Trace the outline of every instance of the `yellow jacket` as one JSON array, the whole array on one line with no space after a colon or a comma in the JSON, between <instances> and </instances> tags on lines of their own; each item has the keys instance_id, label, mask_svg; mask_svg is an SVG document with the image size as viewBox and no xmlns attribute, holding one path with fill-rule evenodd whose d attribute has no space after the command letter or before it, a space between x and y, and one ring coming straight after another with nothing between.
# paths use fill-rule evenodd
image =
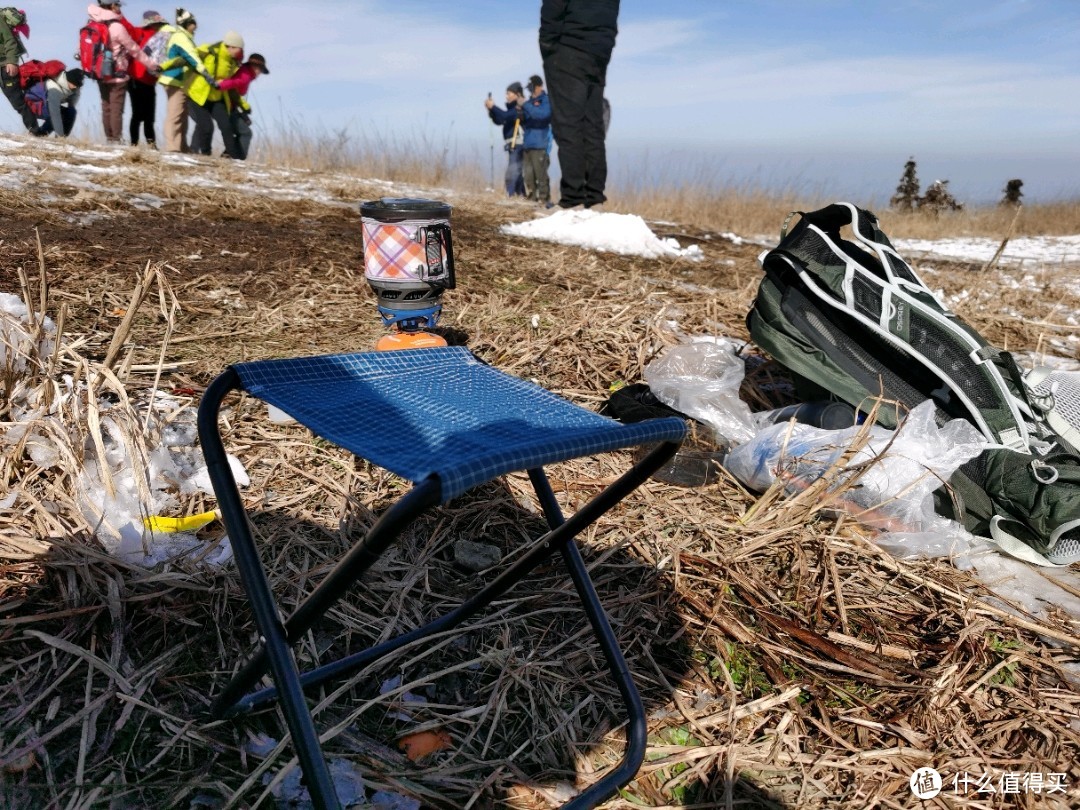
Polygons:
<instances>
[{"instance_id":1,"label":"yellow jacket","mask_svg":"<svg viewBox=\"0 0 1080 810\"><path fill-rule=\"evenodd\" d=\"M224 43L218 42L212 44L200 45L197 50L198 55L210 76L217 80L228 78L236 72L240 63L232 57ZM185 78L184 90L188 97L197 104L202 105L224 99L227 109L232 110L232 101L229 94L215 88L201 75L192 71Z\"/></svg>"}]
</instances>

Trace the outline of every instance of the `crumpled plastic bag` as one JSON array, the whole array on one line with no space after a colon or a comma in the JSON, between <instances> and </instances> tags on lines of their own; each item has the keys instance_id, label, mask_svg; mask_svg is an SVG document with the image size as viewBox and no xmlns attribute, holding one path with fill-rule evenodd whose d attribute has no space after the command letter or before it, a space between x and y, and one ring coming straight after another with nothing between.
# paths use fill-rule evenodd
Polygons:
<instances>
[{"instance_id":1,"label":"crumpled plastic bag","mask_svg":"<svg viewBox=\"0 0 1080 810\"><path fill-rule=\"evenodd\" d=\"M935 514L932 494L962 465L987 447L981 433L966 420L954 419L940 427L936 424L934 403L927 401L914 408L896 432L877 426L828 431L798 423L782 423L762 429L753 439L730 450L724 466L749 488L760 491L767 489L779 475L785 482L785 488L792 493L803 490L841 459L862 431L870 431L865 445L855 452L833 486L837 507L854 514L862 523L874 528L913 535L934 531L937 542L943 540L941 532L953 523ZM912 548L907 542L907 553L934 553L930 548ZM869 464L857 481L853 481L856 466Z\"/></svg>"},{"instance_id":2,"label":"crumpled plastic bag","mask_svg":"<svg viewBox=\"0 0 1080 810\"><path fill-rule=\"evenodd\" d=\"M719 444L737 444L750 440L755 432L749 406L739 398L739 391L745 372L744 361L736 355L733 345L725 341L688 343L674 347L647 365L644 371L644 377L653 395L663 403L705 424L714 430Z\"/></svg>"}]
</instances>

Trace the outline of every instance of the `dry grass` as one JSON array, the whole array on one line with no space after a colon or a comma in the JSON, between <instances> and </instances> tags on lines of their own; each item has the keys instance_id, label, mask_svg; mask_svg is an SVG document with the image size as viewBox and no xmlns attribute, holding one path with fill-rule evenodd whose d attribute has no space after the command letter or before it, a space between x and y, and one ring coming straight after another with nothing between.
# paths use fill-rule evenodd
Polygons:
<instances>
[{"instance_id":1,"label":"dry grass","mask_svg":"<svg viewBox=\"0 0 1080 810\"><path fill-rule=\"evenodd\" d=\"M251 159L272 165L322 171L345 170L357 176L435 187L450 187L464 191L482 191L488 184L488 171L476 160L465 157L452 134L444 134L441 126L437 137L426 129L415 135L391 134L353 124L331 130L317 126L312 128L297 119L274 124L272 137L254 139Z\"/></svg>"},{"instance_id":2,"label":"dry grass","mask_svg":"<svg viewBox=\"0 0 1080 810\"><path fill-rule=\"evenodd\" d=\"M692 186L678 188L623 192L617 188L612 194L611 210L642 215L649 219L692 224L718 232L733 232L744 236L759 235L778 238L779 224L790 211L813 210L835 200L791 192L779 194L755 189L711 189ZM1015 208L990 205L936 215L926 212L900 213L885 209L874 209L887 233L893 238L939 239L945 237L977 236L1002 239L1009 230L1015 214ZM1080 202L1062 202L1024 206L1016 222L1015 236L1070 235L1080 233ZM865 207L865 202L850 200Z\"/></svg>"},{"instance_id":3,"label":"dry grass","mask_svg":"<svg viewBox=\"0 0 1080 810\"><path fill-rule=\"evenodd\" d=\"M256 138L253 159L273 165L321 171L346 171L354 175L430 187L446 187L461 192L478 192L490 185L487 155L471 156L449 135L437 141L425 133L411 138L353 127L333 131L313 130L297 120L276 124L271 138ZM835 201L811 190L772 189L723 177L705 160L698 166L680 166L677 171L699 179L671 185L661 185L645 166L626 177L609 177L609 210L638 214L650 220L678 223L712 231L773 238L788 211L811 210ZM973 236L1003 238L1013 220L1014 208L995 205L968 206L964 211L935 214L923 211L903 214L856 199L853 203L874 209L885 229L894 238L938 239L947 236ZM1016 224L1015 236L1068 235L1080 233L1080 201L1065 201L1024 206ZM496 188L501 188L506 156L496 149ZM557 182L553 184L553 198L558 198Z\"/></svg>"},{"instance_id":4,"label":"dry grass","mask_svg":"<svg viewBox=\"0 0 1080 810\"><path fill-rule=\"evenodd\" d=\"M612 807L908 807L908 775L922 764L953 774L1064 773L1069 794L955 798L966 807L1074 807L1080 783L1080 694L1064 668L1080 657L1080 627L1068 616L1033 617L943 561L897 561L874 545L867 532L808 496L751 495L727 479L697 490L650 482L582 538L583 550L648 707L651 745L645 768ZM101 552L69 486L82 452L93 453L92 392L52 406L70 426L72 458L47 471L18 445L4 451L4 481L24 494L0 518L0 807L90 808L270 806L266 781L294 762L287 743L256 757L248 743L257 734L285 739L277 710L223 723L206 719L207 702L254 640L255 630L235 572L179 561L152 572L123 564ZM354 202L386 192L344 175L300 175L333 190L339 202L281 201L244 191L244 168L208 168L235 187L226 193L171 183L149 156L137 186L167 199L163 211L132 212L116 192L67 196L45 209L26 196L0 191L5 230L0 275L55 318L64 306L63 351L20 350L28 365L7 372L4 394L46 397L65 373L96 381L113 358L112 399L135 415L128 432L142 442L137 410L161 369L163 390L200 389L226 364L240 359L366 348L380 332L359 267L359 234ZM558 566L551 566L503 599L459 637L441 638L433 650L405 649L315 699L329 754L353 761L374 785L417 796L429 807L550 807L569 783L588 784L622 749L615 701ZM528 209L463 194L453 200L460 287L448 295L445 321L484 360L596 408L614 380L635 381L655 352L677 340L664 323L676 317L684 330L746 337L742 320L756 285L755 247L707 239L705 263L656 262L509 239L496 230ZM226 443L245 460L253 482L244 492L278 599L288 610L404 485L293 427L269 425L260 403L241 397L230 410ZM512 559L541 522L524 479L516 476L443 507L418 525L371 576L297 646L304 665L417 626L455 604L486 578L460 573L447 552L453 538L480 534ZM973 302L971 320L993 339L1033 350L1048 331L1034 321L1061 292L1008 292L1004 275L980 277L986 296L1012 297L1021 317L1008 320ZM568 509L585 500L630 461L617 454L556 467L556 490ZM166 326L156 295L134 310L125 335L109 312L129 307L147 259L180 304L161 363ZM447 729L454 748L414 765L395 749L401 734L419 727ZM776 369L765 363L747 381L745 396L760 406L776 402ZM949 293L971 285L970 269L953 267L934 275ZM787 203L746 203L747 222ZM111 216L82 229L64 218L92 212ZM678 227L699 233L718 227L698 217ZM199 512L213 503L193 497L182 508ZM401 685L380 695L380 684L397 674ZM31 224L42 230L40 259Z\"/></svg>"}]
</instances>

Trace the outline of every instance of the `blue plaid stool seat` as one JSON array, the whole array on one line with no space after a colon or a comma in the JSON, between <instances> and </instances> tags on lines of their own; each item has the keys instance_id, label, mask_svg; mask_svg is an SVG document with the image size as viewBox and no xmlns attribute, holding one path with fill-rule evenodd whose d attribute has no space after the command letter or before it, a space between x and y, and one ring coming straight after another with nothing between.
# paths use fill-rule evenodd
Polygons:
<instances>
[{"instance_id":1,"label":"blue plaid stool seat","mask_svg":"<svg viewBox=\"0 0 1080 810\"><path fill-rule=\"evenodd\" d=\"M448 347L261 361L232 365L209 385L199 408L198 425L201 445L241 578L261 636L259 647L215 699L210 710L220 719L279 700L311 796L316 808L340 808L304 692L333 678L352 673L405 645L451 629L478 613L555 553L561 556L628 715L627 745L622 762L564 806L588 809L613 795L635 775L645 755L646 727L643 706L574 538L663 466L677 450L687 428L681 419L669 418L624 425L568 402L542 388L481 363L464 347ZM220 434L219 413L224 397L239 389L286 412L318 436L415 484L386 511L283 622L260 559ZM498 576L450 612L415 630L300 674L290 647L326 613L420 514L514 470L527 472L550 529ZM547 464L645 444L657 446L569 518L563 515L543 468ZM249 691L269 672L274 686Z\"/></svg>"}]
</instances>

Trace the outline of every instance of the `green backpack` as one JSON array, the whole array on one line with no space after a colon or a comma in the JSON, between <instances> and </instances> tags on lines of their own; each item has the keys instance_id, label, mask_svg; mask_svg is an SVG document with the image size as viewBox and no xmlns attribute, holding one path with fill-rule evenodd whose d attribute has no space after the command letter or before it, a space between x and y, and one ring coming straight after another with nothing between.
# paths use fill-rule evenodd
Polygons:
<instances>
[{"instance_id":1,"label":"green backpack","mask_svg":"<svg viewBox=\"0 0 1080 810\"><path fill-rule=\"evenodd\" d=\"M811 213L799 212L800 220L788 231L794 212L783 225L779 244L760 258L765 274L747 321L752 339L792 374L802 399L837 397L868 413L876 399L896 402L905 411L928 399L935 401L939 420L966 418L982 433L990 446L951 477L949 489L939 490L938 512L963 522L972 533L988 536L1009 553L1038 564L1063 565L1080 560L1080 455L1046 423L1045 412L1053 404L1031 393L1012 355L995 347L943 305L894 249L872 213L848 203L837 203ZM884 405L877 410L878 423L894 428L901 413ZM840 234L850 226L851 240Z\"/></svg>"},{"instance_id":2,"label":"green backpack","mask_svg":"<svg viewBox=\"0 0 1080 810\"><path fill-rule=\"evenodd\" d=\"M0 19L4 22L11 28L24 24L26 20L25 14L14 7L5 7L0 9Z\"/></svg>"}]
</instances>

